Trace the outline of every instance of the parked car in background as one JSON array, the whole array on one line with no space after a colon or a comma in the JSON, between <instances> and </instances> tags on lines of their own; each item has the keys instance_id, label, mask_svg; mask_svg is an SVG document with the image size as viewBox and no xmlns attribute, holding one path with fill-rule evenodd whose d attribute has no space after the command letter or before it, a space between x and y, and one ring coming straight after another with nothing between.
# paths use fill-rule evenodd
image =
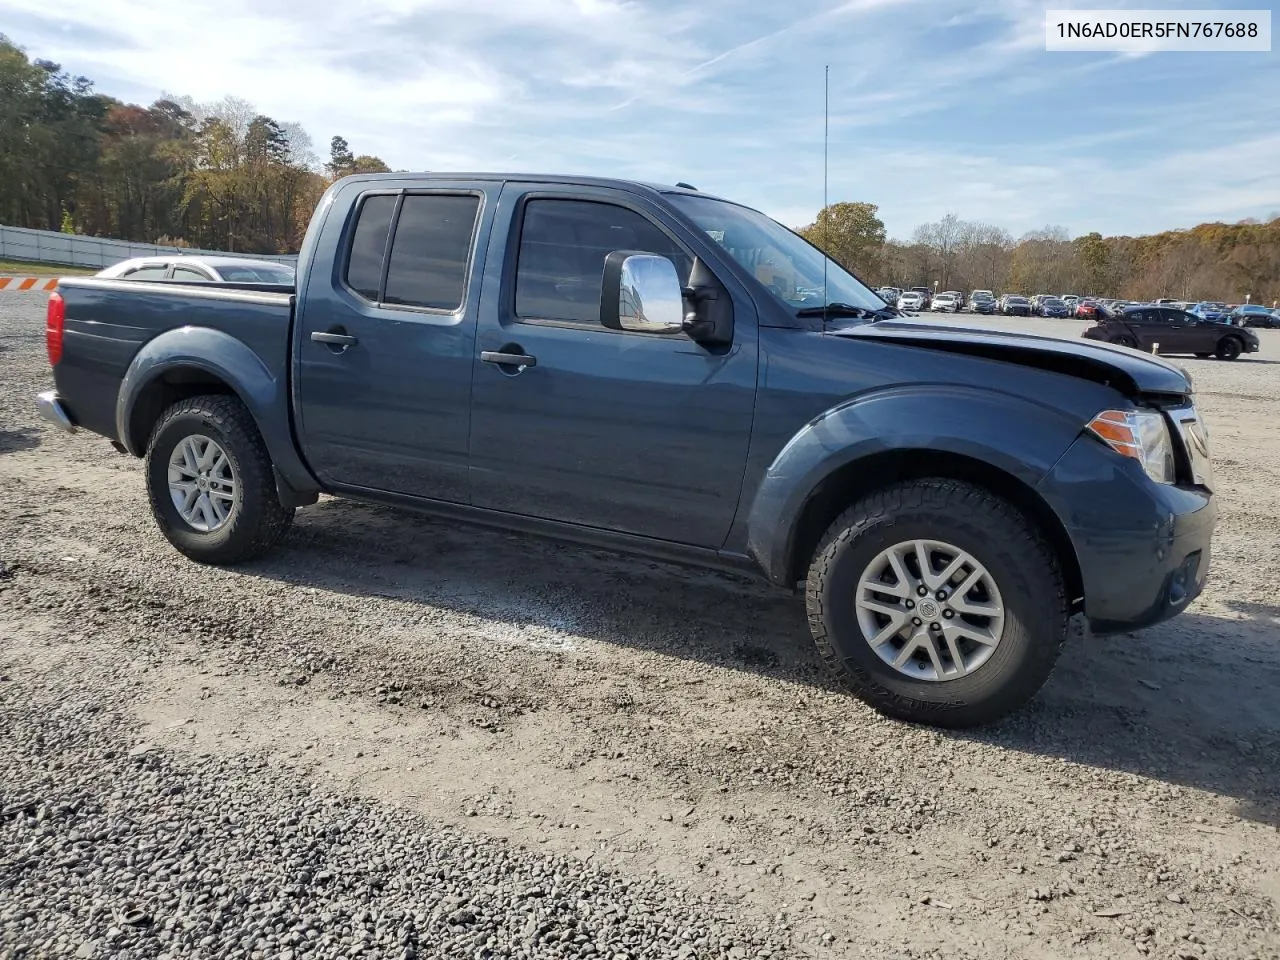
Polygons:
<instances>
[{"instance_id":1,"label":"parked car in background","mask_svg":"<svg viewBox=\"0 0 1280 960\"><path fill-rule=\"evenodd\" d=\"M1030 301L1025 297L1017 295L1009 295L1004 298L1001 311L1005 316L1026 316L1028 317L1032 315L1032 307Z\"/></svg>"},{"instance_id":2,"label":"parked car in background","mask_svg":"<svg viewBox=\"0 0 1280 960\"><path fill-rule=\"evenodd\" d=\"M1186 354L1204 358L1215 356L1224 360L1235 360L1243 353L1257 352L1260 346L1258 336L1251 331L1220 322L1206 320L1184 311L1149 304L1128 307L1113 313L1082 333L1083 337L1162 354Z\"/></svg>"},{"instance_id":3,"label":"parked car in background","mask_svg":"<svg viewBox=\"0 0 1280 960\"><path fill-rule=\"evenodd\" d=\"M95 274L99 278L138 281L170 280L196 282L262 283L292 286L295 282L295 269L288 264L251 258L173 255L169 256L135 258L118 263Z\"/></svg>"},{"instance_id":4,"label":"parked car in background","mask_svg":"<svg viewBox=\"0 0 1280 960\"><path fill-rule=\"evenodd\" d=\"M899 298L897 305L900 310L919 311L925 309L923 296L917 290L909 290L903 292Z\"/></svg>"},{"instance_id":5,"label":"parked car in background","mask_svg":"<svg viewBox=\"0 0 1280 960\"><path fill-rule=\"evenodd\" d=\"M966 296L962 291L949 290L943 292L955 298L959 309L963 309L966 303Z\"/></svg>"},{"instance_id":6,"label":"parked car in background","mask_svg":"<svg viewBox=\"0 0 1280 960\"><path fill-rule=\"evenodd\" d=\"M1280 327L1280 311L1270 309L1258 304L1246 304L1237 307L1227 315L1229 322L1244 327L1266 327L1271 328Z\"/></svg>"},{"instance_id":7,"label":"parked car in background","mask_svg":"<svg viewBox=\"0 0 1280 960\"><path fill-rule=\"evenodd\" d=\"M970 303L975 299L981 297L987 299L996 300L994 291L978 289L970 292L968 296L968 300Z\"/></svg>"},{"instance_id":8,"label":"parked car in background","mask_svg":"<svg viewBox=\"0 0 1280 960\"><path fill-rule=\"evenodd\" d=\"M1117 300L1113 300L1106 304L1103 310L1104 314L1109 315L1118 315L1128 308L1133 307L1150 305L1140 303L1135 301Z\"/></svg>"},{"instance_id":9,"label":"parked car in background","mask_svg":"<svg viewBox=\"0 0 1280 960\"><path fill-rule=\"evenodd\" d=\"M1069 310L1066 304L1062 299L1050 296L1042 299L1039 304L1039 315L1046 318L1067 318L1070 314Z\"/></svg>"},{"instance_id":10,"label":"parked car in background","mask_svg":"<svg viewBox=\"0 0 1280 960\"><path fill-rule=\"evenodd\" d=\"M1105 308L1097 301L1087 300L1079 300L1075 305L1072 311L1072 315L1077 318L1084 319L1095 319L1103 316L1105 312Z\"/></svg>"},{"instance_id":11,"label":"parked car in background","mask_svg":"<svg viewBox=\"0 0 1280 960\"><path fill-rule=\"evenodd\" d=\"M899 288L893 287L882 287L875 292L890 306L897 306L899 298L902 292Z\"/></svg>"},{"instance_id":12,"label":"parked car in background","mask_svg":"<svg viewBox=\"0 0 1280 960\"><path fill-rule=\"evenodd\" d=\"M997 313L999 309L998 303L994 296L988 291L979 291L971 295L969 299L969 310L974 313L988 315Z\"/></svg>"},{"instance_id":13,"label":"parked car in background","mask_svg":"<svg viewBox=\"0 0 1280 960\"><path fill-rule=\"evenodd\" d=\"M1151 302L1155 305L1160 306L1167 306L1172 307L1178 302L1174 299L1170 298L1159 298Z\"/></svg>"},{"instance_id":14,"label":"parked car in background","mask_svg":"<svg viewBox=\"0 0 1280 960\"><path fill-rule=\"evenodd\" d=\"M1186 310L1202 319L1213 321L1225 321L1231 314L1225 303L1201 301L1195 304Z\"/></svg>"},{"instance_id":15,"label":"parked car in background","mask_svg":"<svg viewBox=\"0 0 1280 960\"><path fill-rule=\"evenodd\" d=\"M931 305L933 294L932 290L925 286L911 287L911 292L915 292L920 295L923 309L928 309Z\"/></svg>"},{"instance_id":16,"label":"parked car in background","mask_svg":"<svg viewBox=\"0 0 1280 960\"><path fill-rule=\"evenodd\" d=\"M936 312L943 312L958 313L960 310L960 303L957 295L949 292L944 292L934 296L930 309Z\"/></svg>"}]
</instances>

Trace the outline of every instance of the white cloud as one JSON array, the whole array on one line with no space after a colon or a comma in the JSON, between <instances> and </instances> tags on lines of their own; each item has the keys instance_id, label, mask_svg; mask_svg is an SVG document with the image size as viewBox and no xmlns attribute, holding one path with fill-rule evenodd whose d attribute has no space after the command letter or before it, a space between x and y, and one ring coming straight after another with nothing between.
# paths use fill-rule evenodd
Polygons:
<instances>
[{"instance_id":1,"label":"white cloud","mask_svg":"<svg viewBox=\"0 0 1280 960\"><path fill-rule=\"evenodd\" d=\"M205 101L238 95L280 121L300 121L323 153L332 134L344 134L356 151L380 154L395 168L543 170L691 182L766 210L794 226L810 221L821 199L822 65L831 64L831 199L871 199L898 236L949 211L1022 230L1048 222L1125 232L1269 212L1280 205L1272 131L1280 126L1280 109L1271 95L1280 75L1272 61L1220 55L1124 57L1044 53L1043 3L1007 0L982 8L925 0L796 0L783 7L732 0L373 0L358 4L311 0L304 11L291 0L80 0L0 0L0 17L15 41L96 80L102 92L146 100L168 91ZM1092 97L1085 121L1061 121L1052 105ZM1188 76L1201 80L1191 94L1167 93ZM112 42L104 24L128 38ZM1231 70L1231 84L1213 83Z\"/></svg>"}]
</instances>

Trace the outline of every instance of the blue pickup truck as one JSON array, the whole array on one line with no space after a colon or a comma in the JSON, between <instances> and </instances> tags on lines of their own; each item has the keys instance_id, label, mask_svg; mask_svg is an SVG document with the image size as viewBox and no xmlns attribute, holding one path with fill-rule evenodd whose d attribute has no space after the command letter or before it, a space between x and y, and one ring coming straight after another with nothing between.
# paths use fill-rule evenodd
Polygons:
<instances>
[{"instance_id":1,"label":"blue pickup truck","mask_svg":"<svg viewBox=\"0 0 1280 960\"><path fill-rule=\"evenodd\" d=\"M48 304L47 343L56 389L37 398L43 416L64 428L94 431L145 462L145 484L158 527L177 549L196 561L223 565L258 557L281 541L297 509L325 493L692 564L759 573L774 585L803 592L812 634L824 660L853 692L890 716L954 727L990 722L1027 701L1049 676L1073 616L1081 613L1098 633L1143 627L1181 612L1204 586L1216 511L1205 433L1187 375L1171 363L1112 345L906 322L870 289L793 232L751 209L686 187L553 176L397 174L346 178L329 188L312 219L299 260L295 287L67 278Z\"/></svg>"}]
</instances>

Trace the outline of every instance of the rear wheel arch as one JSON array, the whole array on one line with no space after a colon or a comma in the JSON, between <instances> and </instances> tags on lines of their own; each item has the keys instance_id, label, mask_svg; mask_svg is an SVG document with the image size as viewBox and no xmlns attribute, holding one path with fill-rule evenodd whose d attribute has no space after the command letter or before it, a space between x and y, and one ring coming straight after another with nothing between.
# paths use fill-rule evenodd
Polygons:
<instances>
[{"instance_id":1,"label":"rear wheel arch","mask_svg":"<svg viewBox=\"0 0 1280 960\"><path fill-rule=\"evenodd\" d=\"M960 480L977 486L1009 503L1040 532L1053 551L1062 572L1066 593L1073 612L1082 608L1083 582L1079 561L1069 534L1055 511L1032 486L1007 471L977 458L945 451L914 449L885 451L852 461L829 474L809 494L795 522L788 551L787 584L799 582L830 525L852 504L871 493L905 481L933 478Z\"/></svg>"},{"instance_id":2,"label":"rear wheel arch","mask_svg":"<svg viewBox=\"0 0 1280 960\"><path fill-rule=\"evenodd\" d=\"M138 457L145 456L148 441L157 422L169 407L184 400L203 395L233 395L243 403L244 399L225 379L207 369L192 365L180 365L161 370L137 390L128 412L121 441L129 452Z\"/></svg>"}]
</instances>

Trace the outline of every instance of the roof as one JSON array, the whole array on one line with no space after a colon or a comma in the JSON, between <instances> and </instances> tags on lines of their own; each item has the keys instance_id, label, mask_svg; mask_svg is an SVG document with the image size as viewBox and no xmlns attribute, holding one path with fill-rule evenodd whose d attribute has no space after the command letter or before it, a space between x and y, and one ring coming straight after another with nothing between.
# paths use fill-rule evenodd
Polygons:
<instances>
[{"instance_id":1,"label":"roof","mask_svg":"<svg viewBox=\"0 0 1280 960\"><path fill-rule=\"evenodd\" d=\"M401 172L366 174L356 174L343 179L365 181L391 180L396 181L412 180L481 181L538 183L619 189L635 193L679 194L724 199L698 190L680 186L625 179L559 174L502 172L457 172L431 171L413 172Z\"/></svg>"},{"instance_id":2,"label":"roof","mask_svg":"<svg viewBox=\"0 0 1280 960\"><path fill-rule=\"evenodd\" d=\"M214 267L248 266L252 267L269 266L291 268L291 264L279 261L252 257L213 256L198 254L185 254L184 253L161 253L132 259L144 261L183 261L194 262Z\"/></svg>"}]
</instances>

